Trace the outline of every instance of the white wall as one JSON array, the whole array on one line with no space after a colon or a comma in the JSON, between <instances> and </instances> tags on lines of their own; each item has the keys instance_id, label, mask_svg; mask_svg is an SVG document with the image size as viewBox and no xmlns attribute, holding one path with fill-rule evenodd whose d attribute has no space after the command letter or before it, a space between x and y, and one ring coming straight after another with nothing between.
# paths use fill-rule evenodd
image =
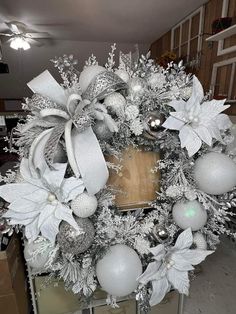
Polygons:
<instances>
[{"instance_id":1,"label":"white wall","mask_svg":"<svg viewBox=\"0 0 236 314\"><path fill-rule=\"evenodd\" d=\"M3 45L3 61L8 63L10 72L9 74L0 74L0 98L19 98L32 95L26 85L26 83L46 69L47 69L56 77L56 72L50 60L56 56L60 56L64 54L73 54L79 61L79 69L82 68L85 61L92 53L97 56L98 61L102 65L106 62L110 49L111 43L96 42L64 41L55 41L53 44L40 47L33 47L26 51L20 52L12 49L7 45ZM120 49L121 51L126 52L134 50L134 45L125 43L126 44L117 44L117 57ZM147 53L149 46L146 44L141 44L139 47L141 53Z\"/></svg>"}]
</instances>

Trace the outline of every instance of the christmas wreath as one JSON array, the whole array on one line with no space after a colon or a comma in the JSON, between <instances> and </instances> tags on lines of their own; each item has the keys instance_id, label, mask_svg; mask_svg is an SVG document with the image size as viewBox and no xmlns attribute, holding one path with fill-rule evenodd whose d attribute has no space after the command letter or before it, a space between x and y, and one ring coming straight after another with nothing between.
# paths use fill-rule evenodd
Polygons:
<instances>
[{"instance_id":1,"label":"christmas wreath","mask_svg":"<svg viewBox=\"0 0 236 314\"><path fill-rule=\"evenodd\" d=\"M236 237L228 227L232 214L230 208L235 206L236 192L236 177L235 150L232 144L234 139L230 131L231 123L227 115L221 112L230 106L224 104L225 100L212 100L210 94L204 95L202 86L196 77L185 73L183 64L169 63L166 68L157 65L148 56L119 53L119 66L115 65L115 44L104 67L99 65L95 56L91 55L80 74L76 69L77 62L70 54L52 60L63 81L60 85L46 70L27 84L35 95L26 99L23 107L28 113L25 121L20 121L14 131L11 140L14 148L20 156L20 163L18 168L0 177L5 184L0 187L0 196L9 204L1 215L1 222L7 232L14 228L23 232L25 244L24 255L34 274L45 272L63 279L67 288L86 298L90 298L98 285L108 293L108 303L115 306L116 297L126 296L134 292L142 310L159 303L170 289L175 289L184 294L189 294L189 276L197 265L216 249L221 233ZM139 157L136 168L132 168L132 155L134 151L151 156L156 163L144 174L142 169L151 164L149 158ZM140 200L130 206L116 202L120 198L124 200L127 192L138 195ZM139 176L138 180L132 178L131 191L123 190L122 177L129 181L132 171ZM154 186L154 199L140 199L144 190L149 191ZM126 171L122 172L122 161L129 160ZM121 180L119 184L115 184L117 177Z\"/></svg>"}]
</instances>

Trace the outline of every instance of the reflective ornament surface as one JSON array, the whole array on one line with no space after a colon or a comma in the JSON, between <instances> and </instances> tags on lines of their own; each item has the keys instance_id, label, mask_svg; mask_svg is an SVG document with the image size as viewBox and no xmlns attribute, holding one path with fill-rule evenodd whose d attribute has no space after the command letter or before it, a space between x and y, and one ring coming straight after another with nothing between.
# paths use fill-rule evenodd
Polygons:
<instances>
[{"instance_id":1,"label":"reflective ornament surface","mask_svg":"<svg viewBox=\"0 0 236 314\"><path fill-rule=\"evenodd\" d=\"M206 193L214 195L219 195L227 192L231 190L236 184L236 164L231 158L224 154L214 152L210 152L197 159L195 163L194 172L194 178L197 184L198 188Z\"/></svg>"},{"instance_id":2,"label":"reflective ornament surface","mask_svg":"<svg viewBox=\"0 0 236 314\"><path fill-rule=\"evenodd\" d=\"M65 253L70 253L76 255L84 252L92 245L95 233L95 230L93 225L91 221L87 218L81 218L75 217L75 219L79 227L79 230L74 229L72 226L67 223L68 222L62 221L62 222L59 228L59 232L57 236L57 240L61 250Z\"/></svg>"},{"instance_id":3,"label":"reflective ornament surface","mask_svg":"<svg viewBox=\"0 0 236 314\"><path fill-rule=\"evenodd\" d=\"M77 217L86 218L94 214L97 208L97 198L93 195L89 195L88 193L84 192L77 196L71 203L71 208L73 212Z\"/></svg>"},{"instance_id":4,"label":"reflective ornament surface","mask_svg":"<svg viewBox=\"0 0 236 314\"><path fill-rule=\"evenodd\" d=\"M169 236L168 232L166 228L160 225L155 225L152 231L153 236L155 237L157 241L162 242L166 242L164 241L168 240Z\"/></svg>"},{"instance_id":5,"label":"reflective ornament surface","mask_svg":"<svg viewBox=\"0 0 236 314\"><path fill-rule=\"evenodd\" d=\"M147 114L144 121L144 127L145 131L144 132L144 136L151 139L155 139L158 133L158 132L162 130L162 125L164 122L164 117L163 115L156 111L155 111Z\"/></svg>"},{"instance_id":6,"label":"reflective ornament surface","mask_svg":"<svg viewBox=\"0 0 236 314\"><path fill-rule=\"evenodd\" d=\"M99 74L107 70L103 67L98 65L89 65L91 66L87 66L81 73L79 79L79 84L81 88L82 92L85 92L87 88L93 79Z\"/></svg>"},{"instance_id":7,"label":"reflective ornament surface","mask_svg":"<svg viewBox=\"0 0 236 314\"><path fill-rule=\"evenodd\" d=\"M137 278L141 275L142 271L142 264L140 259L137 253L131 248L125 245L121 244L116 244L118 245L111 246L105 256L100 260L98 262L96 266L96 272L98 280L102 288L109 294L118 297L122 297L130 294L137 288L138 284Z\"/></svg>"},{"instance_id":8,"label":"reflective ornament surface","mask_svg":"<svg viewBox=\"0 0 236 314\"><path fill-rule=\"evenodd\" d=\"M182 229L186 229L190 227L192 231L196 231L200 229L206 224L207 220L207 212L197 200L192 200L194 201L181 201L174 204L172 212L174 222Z\"/></svg>"}]
</instances>

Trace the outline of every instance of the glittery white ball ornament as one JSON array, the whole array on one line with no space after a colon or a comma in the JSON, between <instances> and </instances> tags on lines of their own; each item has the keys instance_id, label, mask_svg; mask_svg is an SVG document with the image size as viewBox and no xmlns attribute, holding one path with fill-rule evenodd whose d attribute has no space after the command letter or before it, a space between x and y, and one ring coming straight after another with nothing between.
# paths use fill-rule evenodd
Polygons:
<instances>
[{"instance_id":1,"label":"glittery white ball ornament","mask_svg":"<svg viewBox=\"0 0 236 314\"><path fill-rule=\"evenodd\" d=\"M126 83L129 81L130 77L127 71L119 69L115 71L116 76L117 75Z\"/></svg>"},{"instance_id":2,"label":"glittery white ball ornament","mask_svg":"<svg viewBox=\"0 0 236 314\"><path fill-rule=\"evenodd\" d=\"M178 226L182 229L186 229L190 227L191 227L192 231L196 231L200 229L206 224L207 220L207 213L206 211L197 200L192 200L194 201L180 201L174 204L172 212L173 218L173 219Z\"/></svg>"},{"instance_id":3,"label":"glittery white ball ornament","mask_svg":"<svg viewBox=\"0 0 236 314\"><path fill-rule=\"evenodd\" d=\"M71 208L74 214L78 217L82 218L86 218L94 214L97 208L98 202L97 203L97 198L93 195L89 195L89 194L84 192L77 196L71 203Z\"/></svg>"},{"instance_id":4,"label":"glittery white ball ornament","mask_svg":"<svg viewBox=\"0 0 236 314\"><path fill-rule=\"evenodd\" d=\"M117 244L110 247L110 248L103 258L99 260L96 266L96 272L98 280L102 288L109 294L118 297L122 297L130 294L137 288L138 284L137 278L142 274L142 264L140 259L137 253L131 248L125 245L121 244Z\"/></svg>"},{"instance_id":5,"label":"glittery white ball ornament","mask_svg":"<svg viewBox=\"0 0 236 314\"><path fill-rule=\"evenodd\" d=\"M118 92L114 92L106 97L105 96L104 103L106 106L106 107L111 108L111 111L119 116L120 114L124 113L124 109L126 104L126 100L125 100L124 96L123 96L119 93Z\"/></svg>"},{"instance_id":6,"label":"glittery white ball ornament","mask_svg":"<svg viewBox=\"0 0 236 314\"><path fill-rule=\"evenodd\" d=\"M133 77L135 78L131 78L128 83L128 90L130 95L134 97L139 97L143 95L145 91L147 85L145 80L141 78L137 77Z\"/></svg>"},{"instance_id":7,"label":"glittery white ball ornament","mask_svg":"<svg viewBox=\"0 0 236 314\"><path fill-rule=\"evenodd\" d=\"M82 92L85 92L87 88L93 79L99 74L107 70L103 67L98 65L90 65L92 66L87 66L81 73L79 79L79 84L81 88Z\"/></svg>"},{"instance_id":8,"label":"glittery white ball ornament","mask_svg":"<svg viewBox=\"0 0 236 314\"><path fill-rule=\"evenodd\" d=\"M210 152L197 159L195 164L194 171L194 177L197 184L198 188L206 193L214 195L219 195L227 192L231 190L236 184L236 164L231 158L224 154L214 152Z\"/></svg>"},{"instance_id":9,"label":"glittery white ball ornament","mask_svg":"<svg viewBox=\"0 0 236 314\"><path fill-rule=\"evenodd\" d=\"M152 88L156 88L160 89L163 88L164 84L166 84L166 79L164 75L165 74L159 73L154 73L149 77L148 82L148 83Z\"/></svg>"},{"instance_id":10,"label":"glittery white ball ornament","mask_svg":"<svg viewBox=\"0 0 236 314\"><path fill-rule=\"evenodd\" d=\"M193 242L195 245L197 249L202 250L206 250L207 248L207 243L205 239L205 238L202 233L198 232L194 234L193 237Z\"/></svg>"},{"instance_id":11,"label":"glittery white ball ornament","mask_svg":"<svg viewBox=\"0 0 236 314\"><path fill-rule=\"evenodd\" d=\"M28 264L28 265L37 270L42 269L42 271L44 267L49 258L50 254L53 250L55 248L53 244L48 240L42 237L38 237L35 241L31 242L26 242L25 244L24 251L24 255L25 259Z\"/></svg>"}]
</instances>

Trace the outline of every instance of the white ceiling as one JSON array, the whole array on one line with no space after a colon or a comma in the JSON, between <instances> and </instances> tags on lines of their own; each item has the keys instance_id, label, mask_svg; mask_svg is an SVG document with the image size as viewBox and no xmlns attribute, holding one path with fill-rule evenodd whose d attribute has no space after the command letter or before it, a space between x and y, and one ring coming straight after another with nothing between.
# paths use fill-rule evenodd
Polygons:
<instances>
[{"instance_id":1,"label":"white ceiling","mask_svg":"<svg viewBox=\"0 0 236 314\"><path fill-rule=\"evenodd\" d=\"M0 32L7 30L3 22L18 21L24 22L31 29L37 31L47 31L51 36L53 41L45 41L46 45L38 48L35 47L23 53L10 49L8 45L3 45L3 53L4 61L8 63L10 68L10 74L0 74L0 98L6 97L11 98L21 97L27 95L26 82L46 68L53 69L48 60L54 56L68 53L72 53L79 57L81 66L85 59L93 52L98 55L101 65L105 62L110 44L114 42L118 42L118 48L125 52L131 50L134 44L138 42L141 52L146 52L152 43L179 21L208 0L0 0Z\"/></svg>"},{"instance_id":2,"label":"white ceiling","mask_svg":"<svg viewBox=\"0 0 236 314\"><path fill-rule=\"evenodd\" d=\"M17 20L24 22L36 30L48 31L54 38L71 40L108 42L113 41L125 43L150 43L168 30L181 19L207 1L205 0L0 0L0 11L2 14L2 20L8 21Z\"/></svg>"}]
</instances>

